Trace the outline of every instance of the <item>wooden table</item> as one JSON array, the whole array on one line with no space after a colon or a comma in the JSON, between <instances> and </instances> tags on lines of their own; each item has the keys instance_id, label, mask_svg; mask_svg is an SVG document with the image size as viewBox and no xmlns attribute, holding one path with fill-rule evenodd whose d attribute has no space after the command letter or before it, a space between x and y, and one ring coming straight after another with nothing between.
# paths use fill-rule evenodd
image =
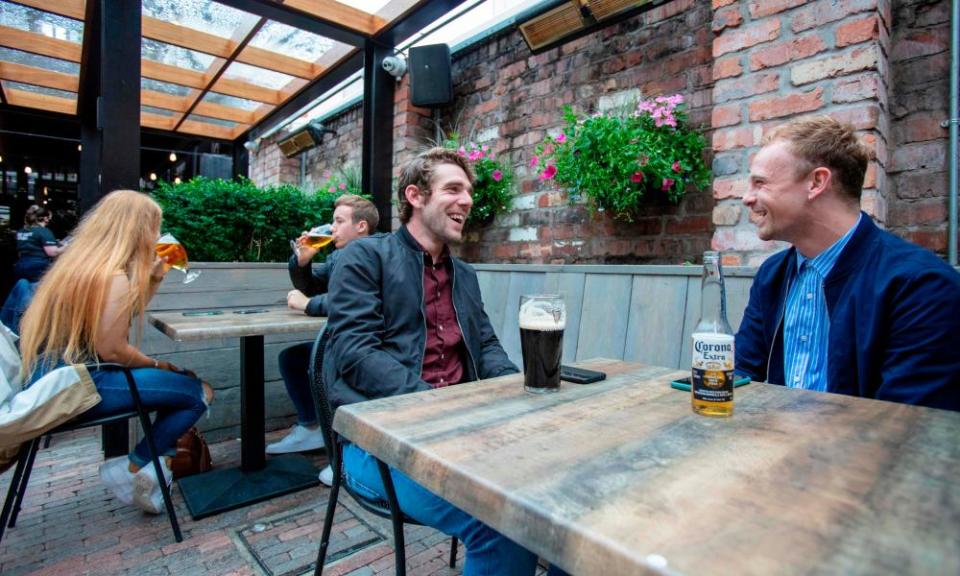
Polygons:
<instances>
[{"instance_id":1,"label":"wooden table","mask_svg":"<svg viewBox=\"0 0 960 576\"><path fill-rule=\"evenodd\" d=\"M714 420L692 414L688 394L671 389L668 382L686 372L614 361L592 361L581 365L606 371L610 376L605 382L583 386L564 383L556 395L531 395L522 391L522 376L516 375L346 406L337 411L334 427L345 437L499 531L573 574L609 576L635 574L960 574L960 413L937 410L755 383L736 390L734 417Z\"/></svg>"},{"instance_id":2,"label":"wooden table","mask_svg":"<svg viewBox=\"0 0 960 576\"><path fill-rule=\"evenodd\" d=\"M294 454L265 458L264 365L264 335L313 331L319 332L325 325L326 318L312 317L285 307L224 309L217 315L199 315L202 311L148 313L147 320L174 341L188 341L234 337L240 337L241 371L241 468L220 469L178 480L193 519L198 519L315 485L318 481L316 468L305 457Z\"/></svg>"}]
</instances>

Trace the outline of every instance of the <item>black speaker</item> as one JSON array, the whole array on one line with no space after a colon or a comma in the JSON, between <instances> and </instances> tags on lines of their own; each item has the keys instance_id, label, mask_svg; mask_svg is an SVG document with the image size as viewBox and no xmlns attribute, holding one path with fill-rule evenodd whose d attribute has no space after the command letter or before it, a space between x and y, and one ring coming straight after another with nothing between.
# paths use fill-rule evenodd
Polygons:
<instances>
[{"instance_id":1,"label":"black speaker","mask_svg":"<svg viewBox=\"0 0 960 576\"><path fill-rule=\"evenodd\" d=\"M449 46L445 44L435 44L409 48L409 66L411 90L411 102L414 106L425 107L445 105L453 101L453 92L451 72L451 55Z\"/></svg>"}]
</instances>

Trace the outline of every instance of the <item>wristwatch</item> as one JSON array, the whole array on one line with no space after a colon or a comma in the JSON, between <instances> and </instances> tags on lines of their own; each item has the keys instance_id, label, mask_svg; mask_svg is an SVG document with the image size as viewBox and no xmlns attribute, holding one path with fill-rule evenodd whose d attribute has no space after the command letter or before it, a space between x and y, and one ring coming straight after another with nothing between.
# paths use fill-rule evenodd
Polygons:
<instances>
[{"instance_id":1,"label":"wristwatch","mask_svg":"<svg viewBox=\"0 0 960 576\"><path fill-rule=\"evenodd\" d=\"M153 360L153 367L155 368L159 368L159 360L155 358Z\"/></svg>"}]
</instances>

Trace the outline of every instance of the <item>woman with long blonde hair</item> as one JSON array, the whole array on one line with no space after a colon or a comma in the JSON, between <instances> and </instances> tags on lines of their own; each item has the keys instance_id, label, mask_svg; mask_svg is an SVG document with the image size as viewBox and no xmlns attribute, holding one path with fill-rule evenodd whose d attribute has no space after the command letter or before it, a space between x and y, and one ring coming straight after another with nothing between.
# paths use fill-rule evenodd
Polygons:
<instances>
[{"instance_id":1,"label":"woman with long blonde hair","mask_svg":"<svg viewBox=\"0 0 960 576\"><path fill-rule=\"evenodd\" d=\"M167 362L148 357L127 340L131 323L136 317L139 336L143 321L143 312L167 270L165 262L156 256L154 246L161 232L162 208L146 194L130 190L117 190L105 196L80 222L69 245L45 274L23 318L20 345L25 373L34 381L52 368L66 364L108 362L132 367L144 408L158 411L152 434L159 453L168 456L175 454L176 440L200 418L212 398L212 389L193 374ZM134 504L148 512L161 513L163 506L160 483L150 462L149 450L144 439L128 456L112 459L100 467L100 478L123 503ZM103 401L84 414L85 418L103 416L132 409L133 403L124 375L121 371L92 369L91 375ZM171 479L168 458L160 458L168 486Z\"/></svg>"}]
</instances>

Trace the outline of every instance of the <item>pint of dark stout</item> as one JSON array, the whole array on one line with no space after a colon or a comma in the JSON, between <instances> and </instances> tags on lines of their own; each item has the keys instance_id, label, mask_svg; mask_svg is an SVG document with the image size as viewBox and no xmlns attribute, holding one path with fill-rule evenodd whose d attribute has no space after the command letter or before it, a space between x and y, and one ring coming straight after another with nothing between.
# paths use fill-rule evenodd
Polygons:
<instances>
[{"instance_id":1,"label":"pint of dark stout","mask_svg":"<svg viewBox=\"0 0 960 576\"><path fill-rule=\"evenodd\" d=\"M519 319L525 390L534 393L554 392L560 389L560 368L563 349L563 333L565 325L565 309L563 299L558 295L530 295L521 297Z\"/></svg>"}]
</instances>

